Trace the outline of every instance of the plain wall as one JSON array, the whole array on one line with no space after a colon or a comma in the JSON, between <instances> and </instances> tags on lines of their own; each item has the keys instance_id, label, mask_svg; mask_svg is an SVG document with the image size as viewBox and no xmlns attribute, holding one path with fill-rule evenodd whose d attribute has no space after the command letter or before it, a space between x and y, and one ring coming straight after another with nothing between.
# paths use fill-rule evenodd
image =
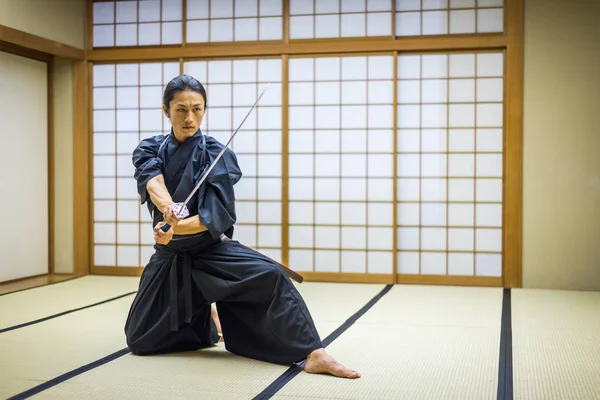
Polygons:
<instances>
[{"instance_id":1,"label":"plain wall","mask_svg":"<svg viewBox=\"0 0 600 400\"><path fill-rule=\"evenodd\" d=\"M47 63L3 52L0 52L0 93L11 94L0 97L0 137L3 151L0 160L0 169L3 173L2 182L2 194L0 198L0 208L3 212L2 219L3 228L0 234L0 252L2 259L0 266L0 282L38 275L46 273L48 268L48 141L48 84Z\"/></svg>"},{"instance_id":2,"label":"plain wall","mask_svg":"<svg viewBox=\"0 0 600 400\"><path fill-rule=\"evenodd\" d=\"M600 0L525 0L524 152L523 245L523 286L529 288L572 289L577 290L600 290L600 124L598 120L600 105Z\"/></svg>"},{"instance_id":3,"label":"plain wall","mask_svg":"<svg viewBox=\"0 0 600 400\"><path fill-rule=\"evenodd\" d=\"M85 0L0 0L0 24L34 35L82 49L84 48L85 9L86 5Z\"/></svg>"}]
</instances>

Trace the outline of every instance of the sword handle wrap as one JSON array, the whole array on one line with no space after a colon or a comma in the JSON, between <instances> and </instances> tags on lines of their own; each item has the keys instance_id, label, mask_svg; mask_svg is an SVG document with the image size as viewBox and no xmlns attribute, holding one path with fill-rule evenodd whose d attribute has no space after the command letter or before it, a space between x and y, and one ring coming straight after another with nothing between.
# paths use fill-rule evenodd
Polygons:
<instances>
[{"instance_id":1,"label":"sword handle wrap","mask_svg":"<svg viewBox=\"0 0 600 400\"><path fill-rule=\"evenodd\" d=\"M183 203L174 203L171 207L171 208L176 216L181 219L185 218L189 215L189 211L186 206L183 205ZM171 227L172 226L167 223L166 224L162 226L161 230L166 233L167 232L168 232Z\"/></svg>"}]
</instances>

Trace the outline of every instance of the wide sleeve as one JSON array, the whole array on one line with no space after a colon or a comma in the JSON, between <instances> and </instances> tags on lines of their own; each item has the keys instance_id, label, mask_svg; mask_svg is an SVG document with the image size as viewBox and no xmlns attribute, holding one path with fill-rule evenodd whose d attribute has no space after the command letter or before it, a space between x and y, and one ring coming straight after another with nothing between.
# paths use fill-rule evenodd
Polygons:
<instances>
[{"instance_id":1,"label":"wide sleeve","mask_svg":"<svg viewBox=\"0 0 600 400\"><path fill-rule=\"evenodd\" d=\"M199 217L203 225L206 226L212 238L216 240L224 233L228 231L236 223L235 200L235 195L233 185L239 181L242 175L234 153L229 149L227 149L207 178L206 182L198 203L199 206L198 211ZM216 153L218 149L213 147L209 152Z\"/></svg>"},{"instance_id":2,"label":"wide sleeve","mask_svg":"<svg viewBox=\"0 0 600 400\"><path fill-rule=\"evenodd\" d=\"M166 138L164 135L159 135L142 140L133 152L132 160L135 170L134 177L137 182L137 189L141 199L141 203L143 204L148 200L149 196L146 187L147 183L153 178L163 173L163 162L158 156L159 147Z\"/></svg>"},{"instance_id":3,"label":"wide sleeve","mask_svg":"<svg viewBox=\"0 0 600 400\"><path fill-rule=\"evenodd\" d=\"M225 165L227 169L230 180L232 185L235 185L242 177L242 172L240 167L238 163L237 157L233 151L228 148L223 155L223 157L225 160Z\"/></svg>"}]
</instances>

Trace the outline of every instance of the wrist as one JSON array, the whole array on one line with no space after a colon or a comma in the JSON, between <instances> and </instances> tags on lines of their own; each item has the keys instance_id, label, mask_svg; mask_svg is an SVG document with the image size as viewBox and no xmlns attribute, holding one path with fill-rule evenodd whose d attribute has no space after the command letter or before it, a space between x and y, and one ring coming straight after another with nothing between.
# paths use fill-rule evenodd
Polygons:
<instances>
[{"instance_id":1,"label":"wrist","mask_svg":"<svg viewBox=\"0 0 600 400\"><path fill-rule=\"evenodd\" d=\"M159 208L161 212L163 215L166 214L169 209L171 209L171 208L174 203L173 201L163 201Z\"/></svg>"}]
</instances>

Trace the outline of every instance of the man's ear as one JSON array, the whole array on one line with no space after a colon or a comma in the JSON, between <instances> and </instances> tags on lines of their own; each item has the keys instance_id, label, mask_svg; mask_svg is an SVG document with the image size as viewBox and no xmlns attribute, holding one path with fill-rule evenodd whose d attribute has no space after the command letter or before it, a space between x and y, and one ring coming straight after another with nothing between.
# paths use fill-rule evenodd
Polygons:
<instances>
[{"instance_id":1,"label":"man's ear","mask_svg":"<svg viewBox=\"0 0 600 400\"><path fill-rule=\"evenodd\" d=\"M163 111L167 118L170 118L169 112L165 105L163 103L162 107Z\"/></svg>"}]
</instances>

